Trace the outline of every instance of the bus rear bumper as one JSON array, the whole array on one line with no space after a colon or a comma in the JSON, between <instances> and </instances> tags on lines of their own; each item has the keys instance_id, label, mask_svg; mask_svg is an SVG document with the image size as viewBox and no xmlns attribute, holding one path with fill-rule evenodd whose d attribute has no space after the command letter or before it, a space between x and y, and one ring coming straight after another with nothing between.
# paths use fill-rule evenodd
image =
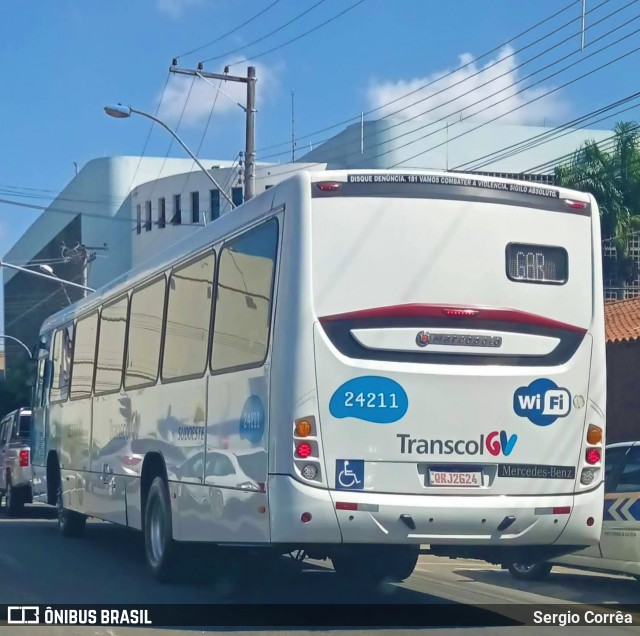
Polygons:
<instances>
[{"instance_id":1,"label":"bus rear bumper","mask_svg":"<svg viewBox=\"0 0 640 636\"><path fill-rule=\"evenodd\" d=\"M548 546L554 543L562 553L561 546L584 547L598 543L602 522L603 486L586 494L549 496L447 496L380 494L357 491L332 491L309 487L287 476L271 476L269 487L270 508L279 512L271 518L272 542L315 543L428 544L432 546ZM303 523L303 513L310 513L311 519ZM588 518L594 519L592 525L588 525Z\"/></svg>"}]
</instances>

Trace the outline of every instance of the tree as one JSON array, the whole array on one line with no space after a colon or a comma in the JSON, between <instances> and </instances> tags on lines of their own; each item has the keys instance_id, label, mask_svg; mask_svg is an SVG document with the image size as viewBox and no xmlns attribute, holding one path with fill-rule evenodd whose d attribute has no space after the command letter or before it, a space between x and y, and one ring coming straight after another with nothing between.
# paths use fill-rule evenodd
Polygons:
<instances>
[{"instance_id":1,"label":"tree","mask_svg":"<svg viewBox=\"0 0 640 636\"><path fill-rule=\"evenodd\" d=\"M633 261L629 257L629 246L631 235L640 232L640 146L639 125L629 122L616 123L612 148L605 150L592 139L575 152L568 165L556 167L555 173L557 185L588 192L594 195L600 210L602 235L603 239L610 239L616 250L617 280L621 282L635 279L637 274Z\"/></svg>"}]
</instances>

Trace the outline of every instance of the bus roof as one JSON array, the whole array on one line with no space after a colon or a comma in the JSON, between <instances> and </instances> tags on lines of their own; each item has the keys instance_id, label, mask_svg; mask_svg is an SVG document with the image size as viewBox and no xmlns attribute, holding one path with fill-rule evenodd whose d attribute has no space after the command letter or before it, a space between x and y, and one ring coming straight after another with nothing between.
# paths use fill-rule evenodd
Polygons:
<instances>
[{"instance_id":1,"label":"bus roof","mask_svg":"<svg viewBox=\"0 0 640 636\"><path fill-rule=\"evenodd\" d=\"M206 226L153 256L92 293L87 297L52 315L43 323L40 333L45 333L90 311L105 301L118 296L130 288L139 284L213 244L240 231L258 220L271 211L280 191L294 181L304 181L308 184L319 184L323 182L332 182L365 186L382 184L404 186L423 184L446 187L442 192L442 198L449 198L448 189L457 187L467 191L471 188L488 191L497 194L506 189L528 198L571 200L588 204L592 200L589 194L534 182L472 174L420 169L386 170L351 169L347 170L311 171L301 169L286 180L281 182ZM359 196L367 196L367 188L361 188ZM368 196L377 196L373 192Z\"/></svg>"}]
</instances>

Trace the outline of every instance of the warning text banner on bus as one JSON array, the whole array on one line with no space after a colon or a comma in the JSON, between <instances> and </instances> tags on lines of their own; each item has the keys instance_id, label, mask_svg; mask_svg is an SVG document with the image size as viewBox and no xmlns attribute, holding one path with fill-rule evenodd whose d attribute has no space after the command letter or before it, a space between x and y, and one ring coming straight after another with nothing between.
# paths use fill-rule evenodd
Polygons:
<instances>
[{"instance_id":1,"label":"warning text banner on bus","mask_svg":"<svg viewBox=\"0 0 640 636\"><path fill-rule=\"evenodd\" d=\"M84 625L109 627L118 626L195 627L322 627L342 628L353 627L405 627L422 628L431 627L536 626L567 626L640 625L640 605L585 606L556 604L547 606L516 604L474 606L453 603L435 604L317 605L311 604L277 605L257 604L149 605L143 606L121 605L0 605L0 625Z\"/></svg>"},{"instance_id":2,"label":"warning text banner on bus","mask_svg":"<svg viewBox=\"0 0 640 636\"><path fill-rule=\"evenodd\" d=\"M467 187L518 193L550 198L559 198L559 190L546 187L540 187L534 184L512 183L486 180L470 176L464 176L417 174L398 174L378 173L368 174L348 174L347 182L353 184L413 184Z\"/></svg>"}]
</instances>

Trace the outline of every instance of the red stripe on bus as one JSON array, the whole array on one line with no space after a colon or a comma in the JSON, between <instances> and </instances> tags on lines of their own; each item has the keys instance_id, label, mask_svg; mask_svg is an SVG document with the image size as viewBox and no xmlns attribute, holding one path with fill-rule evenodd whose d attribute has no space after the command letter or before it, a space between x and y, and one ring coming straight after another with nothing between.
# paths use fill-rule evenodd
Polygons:
<instances>
[{"instance_id":1,"label":"red stripe on bus","mask_svg":"<svg viewBox=\"0 0 640 636\"><path fill-rule=\"evenodd\" d=\"M458 320L474 319L484 321L494 321L523 324L565 330L585 334L587 329L534 314L517 310L462 306L446 305L414 304L406 304L383 307L372 308L350 312L319 317L321 323L346 320L362 320L378 318L440 318L447 317Z\"/></svg>"}]
</instances>

